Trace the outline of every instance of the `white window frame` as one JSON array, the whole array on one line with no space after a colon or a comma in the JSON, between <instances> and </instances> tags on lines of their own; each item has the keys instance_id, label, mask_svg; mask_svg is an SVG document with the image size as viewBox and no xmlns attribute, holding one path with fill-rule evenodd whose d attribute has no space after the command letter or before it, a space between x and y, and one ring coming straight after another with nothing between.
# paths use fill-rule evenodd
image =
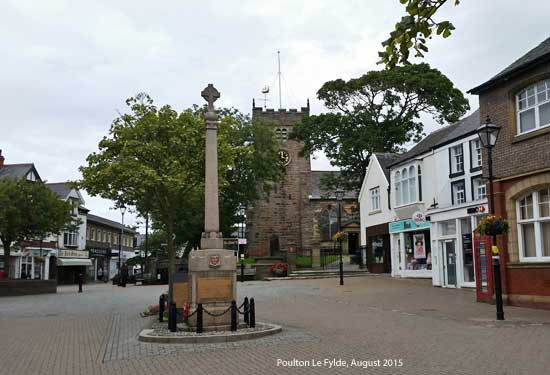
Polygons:
<instances>
[{"instance_id":1,"label":"white window frame","mask_svg":"<svg viewBox=\"0 0 550 375\"><path fill-rule=\"evenodd\" d=\"M463 204L467 202L466 189L466 185L465 180L461 179L456 181L451 182L451 190L452 196L453 202L452 200L453 205L459 205ZM459 183L462 183L463 187L461 191L463 196L463 201L459 203L458 196L459 190L455 191L455 187L459 185Z\"/></svg>"},{"instance_id":2,"label":"white window frame","mask_svg":"<svg viewBox=\"0 0 550 375\"><path fill-rule=\"evenodd\" d=\"M550 126L550 122L546 124L540 124L540 106L549 102L550 102L550 78L545 80L540 81L528 86L516 94L516 110L517 134L520 135L525 134ZM534 108L535 126L534 128L523 132L521 130L520 114L530 110ZM534 96L534 104L528 106L528 98L532 97ZM539 94L545 94L546 100L539 100ZM534 89L534 95L528 96L527 93L530 89ZM525 107L520 110L520 102L525 101ZM545 87L544 91L539 91L539 87L542 83ZM521 94L525 94L525 99L520 99Z\"/></svg>"},{"instance_id":3,"label":"white window frame","mask_svg":"<svg viewBox=\"0 0 550 375\"><path fill-rule=\"evenodd\" d=\"M455 146L450 147L451 166L451 170L450 173L453 174L459 174L464 173L465 169L464 168L464 153L463 146L464 145L460 144ZM457 168L461 165L461 169ZM458 151L459 149L460 153Z\"/></svg>"},{"instance_id":4,"label":"white window frame","mask_svg":"<svg viewBox=\"0 0 550 375\"><path fill-rule=\"evenodd\" d=\"M482 175L479 175L472 177L472 182L471 186L472 186L473 201L479 201L483 200L487 198L487 192L486 183L484 183L484 180ZM479 193L481 188L483 188L483 196L480 197ZM476 181L481 181L481 183L480 184L476 186Z\"/></svg>"},{"instance_id":5,"label":"white window frame","mask_svg":"<svg viewBox=\"0 0 550 375\"><path fill-rule=\"evenodd\" d=\"M381 210L380 199L380 187L378 186L371 189L370 190L371 207L370 212L377 212Z\"/></svg>"},{"instance_id":6,"label":"white window frame","mask_svg":"<svg viewBox=\"0 0 550 375\"><path fill-rule=\"evenodd\" d=\"M73 246L78 246L78 231L73 231L75 232L64 232L63 235L63 245L66 246L75 247Z\"/></svg>"},{"instance_id":7,"label":"white window frame","mask_svg":"<svg viewBox=\"0 0 550 375\"><path fill-rule=\"evenodd\" d=\"M550 222L550 216L541 218L540 215L539 205L540 201L539 192L540 190L549 189L548 188L539 189L522 196L516 200L516 209L518 244L520 262L530 263L537 262L546 262L550 261L550 256L543 256L542 251L543 241L542 236L541 223L546 222ZM525 252L523 238L522 224L529 224L534 223L535 241L535 257L525 257ZM532 195L533 199L533 218L529 219L521 219L520 201L530 195Z\"/></svg>"},{"instance_id":8,"label":"white window frame","mask_svg":"<svg viewBox=\"0 0 550 375\"><path fill-rule=\"evenodd\" d=\"M482 148L481 141L478 139L474 139L470 141L471 159L470 163L471 165L471 169L479 168L482 167L482 161L483 163L482 156Z\"/></svg>"},{"instance_id":9,"label":"white window frame","mask_svg":"<svg viewBox=\"0 0 550 375\"><path fill-rule=\"evenodd\" d=\"M417 165L413 164L405 167L401 167L394 172L395 200L395 207L399 207L417 203L419 202L418 197L419 196L417 178L418 178L417 169Z\"/></svg>"}]
</instances>

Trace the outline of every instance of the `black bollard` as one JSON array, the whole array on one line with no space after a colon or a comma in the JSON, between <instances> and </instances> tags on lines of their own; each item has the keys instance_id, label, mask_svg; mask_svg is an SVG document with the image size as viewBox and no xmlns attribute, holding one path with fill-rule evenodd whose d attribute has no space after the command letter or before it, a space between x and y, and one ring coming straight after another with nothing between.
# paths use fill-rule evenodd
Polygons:
<instances>
[{"instance_id":1,"label":"black bollard","mask_svg":"<svg viewBox=\"0 0 550 375\"><path fill-rule=\"evenodd\" d=\"M197 307L197 313L196 311L197 316L197 320L196 333L202 333L203 331L203 310L202 303L199 303Z\"/></svg>"},{"instance_id":2,"label":"black bollard","mask_svg":"<svg viewBox=\"0 0 550 375\"><path fill-rule=\"evenodd\" d=\"M245 297L243 305L244 311L244 322L247 324L249 324L249 318L250 314L249 307L249 302L248 297Z\"/></svg>"},{"instance_id":3,"label":"black bollard","mask_svg":"<svg viewBox=\"0 0 550 375\"><path fill-rule=\"evenodd\" d=\"M234 300L232 300L231 305L231 331L236 331L237 329L237 308L236 301Z\"/></svg>"},{"instance_id":4,"label":"black bollard","mask_svg":"<svg viewBox=\"0 0 550 375\"><path fill-rule=\"evenodd\" d=\"M79 273L78 278L78 284L79 290L78 288L78 293L82 293L83 276L82 273Z\"/></svg>"},{"instance_id":5,"label":"black bollard","mask_svg":"<svg viewBox=\"0 0 550 375\"><path fill-rule=\"evenodd\" d=\"M244 275L245 267L243 259L241 259L241 266L240 264L241 272L241 282L244 282Z\"/></svg>"},{"instance_id":6,"label":"black bollard","mask_svg":"<svg viewBox=\"0 0 550 375\"><path fill-rule=\"evenodd\" d=\"M164 312L165 304L165 298L163 294L161 294L159 298L159 322L162 323L163 321Z\"/></svg>"},{"instance_id":7,"label":"black bollard","mask_svg":"<svg viewBox=\"0 0 550 375\"><path fill-rule=\"evenodd\" d=\"M255 328L255 303L254 298L251 298L250 301L250 321L249 325L251 328Z\"/></svg>"},{"instance_id":8,"label":"black bollard","mask_svg":"<svg viewBox=\"0 0 550 375\"><path fill-rule=\"evenodd\" d=\"M176 332L177 330L177 310L176 305L173 301L169 306L169 317L168 324L170 332Z\"/></svg>"}]
</instances>

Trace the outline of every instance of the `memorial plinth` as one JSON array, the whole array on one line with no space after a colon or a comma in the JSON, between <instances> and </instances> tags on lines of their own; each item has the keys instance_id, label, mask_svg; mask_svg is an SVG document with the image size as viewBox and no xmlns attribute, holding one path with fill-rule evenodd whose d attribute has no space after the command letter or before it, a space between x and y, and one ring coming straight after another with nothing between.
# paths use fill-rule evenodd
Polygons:
<instances>
[{"instance_id":1,"label":"memorial plinth","mask_svg":"<svg viewBox=\"0 0 550 375\"><path fill-rule=\"evenodd\" d=\"M211 83L201 93L202 97L208 102L208 109L204 116L206 124L205 187L205 228L201 240L201 248L190 252L188 265L190 288L190 299L191 311L195 311L200 302L205 310L203 316L203 326L221 326L230 325L230 312L222 313L230 307L232 300L236 300L236 259L234 251L223 249L223 237L219 229L218 173L217 146L217 135L218 117L214 108L214 102L221 96ZM189 318L188 322L189 326L196 326L196 314Z\"/></svg>"}]
</instances>

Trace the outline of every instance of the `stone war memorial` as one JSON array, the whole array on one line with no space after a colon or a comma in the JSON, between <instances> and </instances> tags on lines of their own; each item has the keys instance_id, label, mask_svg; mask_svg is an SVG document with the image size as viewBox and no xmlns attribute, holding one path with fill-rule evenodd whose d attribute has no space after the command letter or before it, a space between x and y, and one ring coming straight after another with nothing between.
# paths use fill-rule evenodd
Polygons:
<instances>
[{"instance_id":1,"label":"stone war memorial","mask_svg":"<svg viewBox=\"0 0 550 375\"><path fill-rule=\"evenodd\" d=\"M224 249L222 234L219 227L218 161L217 152L217 139L218 115L215 110L214 103L220 97L220 93L211 83L200 94L209 103L204 117L206 132L205 143L205 220L200 249L195 249L190 252L188 262L188 274L183 276L177 274L174 283L174 295L175 307L180 311L187 310L176 320L176 312L169 314L168 328L163 322L162 309L159 315L159 322L150 329L143 330L139 336L140 341L153 342L185 342L189 343L234 341L261 337L280 332L283 328L272 324L255 322L255 305L252 299L245 298L240 307L237 303L236 256L233 250Z\"/></svg>"}]
</instances>

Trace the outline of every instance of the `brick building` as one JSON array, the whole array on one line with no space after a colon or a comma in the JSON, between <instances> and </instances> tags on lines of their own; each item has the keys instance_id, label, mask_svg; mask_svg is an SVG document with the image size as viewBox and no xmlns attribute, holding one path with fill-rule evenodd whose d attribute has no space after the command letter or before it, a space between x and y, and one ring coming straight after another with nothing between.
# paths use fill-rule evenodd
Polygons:
<instances>
[{"instance_id":1,"label":"brick building","mask_svg":"<svg viewBox=\"0 0 550 375\"><path fill-rule=\"evenodd\" d=\"M500 135L493 153L495 182L495 207L496 213L506 217L510 224L510 230L507 236L500 236L498 245L501 250L501 269L503 277L503 290L504 298L509 304L550 308L550 37L491 79L468 92L479 96L480 114L480 123L488 114L494 124L501 126ZM484 176L488 175L486 164L484 162Z\"/></svg>"},{"instance_id":2,"label":"brick building","mask_svg":"<svg viewBox=\"0 0 550 375\"><path fill-rule=\"evenodd\" d=\"M327 173L336 173L338 172L311 171L310 156L299 156L303 144L288 138L294 125L298 124L304 117L309 116L309 101L307 106L300 109L279 110L265 109L253 105L253 118L263 120L267 126L273 126L280 143L279 157L286 168L286 174L283 181L274 186L268 197L259 200L247 209L247 253L252 256L283 256L290 250L312 255L314 266L319 265L320 248L334 245L330 239L336 230L336 203L334 192L326 191L321 184L322 176ZM359 246L359 220L357 198L354 192L345 192L342 214L342 229L350 234L344 246L344 252L357 253Z\"/></svg>"}]
</instances>

